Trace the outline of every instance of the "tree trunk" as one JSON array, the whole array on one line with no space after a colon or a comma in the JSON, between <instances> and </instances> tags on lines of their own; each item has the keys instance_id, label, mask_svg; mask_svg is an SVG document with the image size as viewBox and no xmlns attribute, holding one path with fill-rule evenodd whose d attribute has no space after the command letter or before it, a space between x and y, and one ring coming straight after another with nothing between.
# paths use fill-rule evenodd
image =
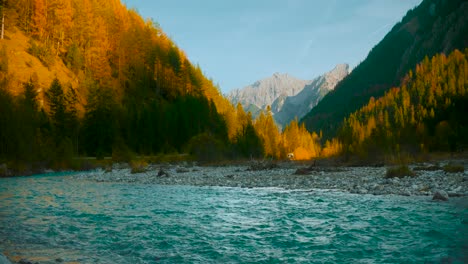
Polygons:
<instances>
[{"instance_id":1,"label":"tree trunk","mask_svg":"<svg viewBox=\"0 0 468 264\"><path fill-rule=\"evenodd\" d=\"M2 16L2 23L1 36L2 41L4 38L4 13Z\"/></svg>"}]
</instances>

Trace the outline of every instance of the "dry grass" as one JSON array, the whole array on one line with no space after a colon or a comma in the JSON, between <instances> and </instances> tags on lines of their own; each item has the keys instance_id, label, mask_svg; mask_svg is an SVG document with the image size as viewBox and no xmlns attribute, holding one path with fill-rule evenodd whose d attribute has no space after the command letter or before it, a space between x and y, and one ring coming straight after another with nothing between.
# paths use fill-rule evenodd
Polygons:
<instances>
[{"instance_id":1,"label":"dry grass","mask_svg":"<svg viewBox=\"0 0 468 264\"><path fill-rule=\"evenodd\" d=\"M49 87L54 78L57 77L64 87L65 89L70 84L76 89L81 87L78 80L81 79L69 70L59 57L55 57L55 64L48 68L43 65L39 59L29 53L28 53L30 38L21 31L13 27L5 30L5 34L6 38L2 41L2 45L5 45L7 49L9 73L12 75L12 79L11 90L12 94L17 95L23 91L23 86L22 84L30 80L33 75L37 75L38 79L39 87L36 88L39 90L39 102L45 105L44 100L44 93ZM78 97L78 101L80 102L79 111L85 111L83 106L86 102L86 91L80 91L77 93Z\"/></svg>"}]
</instances>

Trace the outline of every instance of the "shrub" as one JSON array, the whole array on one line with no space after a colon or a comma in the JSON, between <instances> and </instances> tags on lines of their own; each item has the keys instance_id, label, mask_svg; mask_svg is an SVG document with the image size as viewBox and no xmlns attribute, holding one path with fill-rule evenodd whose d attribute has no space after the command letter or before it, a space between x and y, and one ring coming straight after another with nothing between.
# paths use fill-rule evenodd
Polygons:
<instances>
[{"instance_id":1,"label":"shrub","mask_svg":"<svg viewBox=\"0 0 468 264\"><path fill-rule=\"evenodd\" d=\"M129 162L135 158L135 155L130 149L124 142L121 138L118 138L114 144L112 148L112 161L115 162Z\"/></svg>"},{"instance_id":2,"label":"shrub","mask_svg":"<svg viewBox=\"0 0 468 264\"><path fill-rule=\"evenodd\" d=\"M465 172L464 171L464 166L461 164L455 164L449 163L443 167L444 172L451 173Z\"/></svg>"},{"instance_id":3,"label":"shrub","mask_svg":"<svg viewBox=\"0 0 468 264\"><path fill-rule=\"evenodd\" d=\"M69 68L76 73L84 67L84 57L76 43L74 43L68 47L65 59L65 62L68 68Z\"/></svg>"},{"instance_id":4,"label":"shrub","mask_svg":"<svg viewBox=\"0 0 468 264\"><path fill-rule=\"evenodd\" d=\"M132 161L130 162L131 172L133 174L146 172L147 171L148 163L144 161L140 160L136 160L138 161Z\"/></svg>"},{"instance_id":5,"label":"shrub","mask_svg":"<svg viewBox=\"0 0 468 264\"><path fill-rule=\"evenodd\" d=\"M191 139L188 144L188 148L190 153L196 157L198 161L203 162L209 162L218 161L222 160L225 156L226 149L222 141L207 133L203 133L196 136Z\"/></svg>"},{"instance_id":6,"label":"shrub","mask_svg":"<svg viewBox=\"0 0 468 264\"><path fill-rule=\"evenodd\" d=\"M406 176L413 177L417 175L412 171L411 171L407 165L400 165L402 166L387 168L387 170L385 178L402 178Z\"/></svg>"},{"instance_id":7,"label":"shrub","mask_svg":"<svg viewBox=\"0 0 468 264\"><path fill-rule=\"evenodd\" d=\"M42 62L44 66L49 67L54 65L55 61L55 57L52 50L46 46L42 44L38 44L38 43L32 40L29 42L30 46L27 51L32 55L36 57Z\"/></svg>"}]
</instances>

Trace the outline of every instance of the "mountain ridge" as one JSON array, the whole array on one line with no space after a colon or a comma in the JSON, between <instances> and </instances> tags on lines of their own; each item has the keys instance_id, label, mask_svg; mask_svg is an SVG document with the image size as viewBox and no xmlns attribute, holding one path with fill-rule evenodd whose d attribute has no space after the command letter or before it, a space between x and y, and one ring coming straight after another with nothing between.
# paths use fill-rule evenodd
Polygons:
<instances>
[{"instance_id":1,"label":"mountain ridge","mask_svg":"<svg viewBox=\"0 0 468 264\"><path fill-rule=\"evenodd\" d=\"M271 76L257 81L252 84L240 89L236 89L230 92L226 97L234 104L240 103L247 112L251 112L252 116L255 117L263 110L267 110L269 106L275 120L280 127L283 127L296 118L300 119L303 116L319 102L329 91L333 90L337 83L349 74L349 64L338 64L331 70L311 80L302 80L294 77L286 73L275 73Z\"/></svg>"},{"instance_id":2,"label":"mountain ridge","mask_svg":"<svg viewBox=\"0 0 468 264\"><path fill-rule=\"evenodd\" d=\"M339 83L334 91L326 95L320 103L301 119L301 123L304 123L309 131L322 131L325 139L329 139L335 136L344 118L367 103L371 97L380 97L392 87L398 86L407 72L412 69L427 56L431 57L438 53L448 53L455 49L463 50L468 44L468 2L461 0L446 1L440 0L424 0L419 6L407 12L401 21L395 25L392 29L369 53L366 59L360 63L346 79Z\"/></svg>"},{"instance_id":3,"label":"mountain ridge","mask_svg":"<svg viewBox=\"0 0 468 264\"><path fill-rule=\"evenodd\" d=\"M285 100L280 110L274 116L276 122L284 126L296 118L299 119L309 112L312 108L316 106L325 95L334 89L339 82L349 74L349 64L338 64L330 71L312 80L310 84L306 85L303 90L294 96L288 97Z\"/></svg>"}]
</instances>

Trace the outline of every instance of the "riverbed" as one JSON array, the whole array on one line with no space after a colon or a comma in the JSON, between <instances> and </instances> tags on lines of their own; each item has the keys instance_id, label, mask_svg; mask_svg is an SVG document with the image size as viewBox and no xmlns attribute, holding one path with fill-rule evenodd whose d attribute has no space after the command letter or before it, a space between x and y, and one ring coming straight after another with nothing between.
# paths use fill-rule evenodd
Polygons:
<instances>
[{"instance_id":1,"label":"riverbed","mask_svg":"<svg viewBox=\"0 0 468 264\"><path fill-rule=\"evenodd\" d=\"M58 173L28 177L0 179L0 252L14 261L26 260L32 263L241 263L249 262L272 263L467 263L468 208L466 197L451 197L448 202L436 202L424 195L405 196L396 194L373 195L369 190L364 194L356 194L351 190L370 189L373 179L380 179L383 168L351 168L333 172L315 172L310 175L294 175L295 168L282 168L266 171L249 171L243 166L205 168L194 166L158 166L144 173L132 174L129 169L115 169L111 172L99 171L65 174ZM351 177L353 173L370 179L358 181L364 185L354 188L355 180L350 191L338 184L347 176ZM465 173L451 175L455 189L462 185ZM169 175L157 176L162 169ZM391 182L391 186L407 185ZM281 177L291 177L286 180L276 179Z\"/></svg>"}]
</instances>

